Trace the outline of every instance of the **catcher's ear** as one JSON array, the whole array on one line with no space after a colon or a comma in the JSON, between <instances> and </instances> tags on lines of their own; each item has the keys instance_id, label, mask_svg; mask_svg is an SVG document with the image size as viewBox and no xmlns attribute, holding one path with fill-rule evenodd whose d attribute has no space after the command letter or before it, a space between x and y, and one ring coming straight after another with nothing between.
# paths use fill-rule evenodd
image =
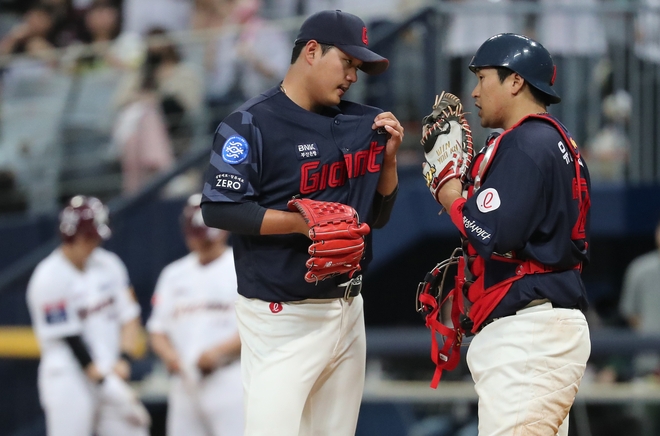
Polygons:
<instances>
[{"instance_id":1,"label":"catcher's ear","mask_svg":"<svg viewBox=\"0 0 660 436\"><path fill-rule=\"evenodd\" d=\"M526 82L523 77L516 73L512 73L507 79L507 83L509 86L512 95L518 95L523 89Z\"/></svg>"}]
</instances>

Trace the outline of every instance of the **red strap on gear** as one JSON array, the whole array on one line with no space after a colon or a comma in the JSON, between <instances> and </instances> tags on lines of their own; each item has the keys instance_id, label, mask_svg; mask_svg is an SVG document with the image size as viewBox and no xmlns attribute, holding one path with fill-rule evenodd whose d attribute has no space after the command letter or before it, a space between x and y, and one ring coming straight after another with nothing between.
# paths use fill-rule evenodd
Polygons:
<instances>
[{"instance_id":1,"label":"red strap on gear","mask_svg":"<svg viewBox=\"0 0 660 436\"><path fill-rule=\"evenodd\" d=\"M431 331L431 359L436 366L430 387L436 390L444 370L452 371L457 366L460 360L460 349L462 342L463 332L460 326L460 315L464 310L461 292L464 280L456 277L455 286L442 301L438 303L439 295L435 296L431 292L437 283L437 277L440 273L447 274L442 270L453 264L458 264L459 272L463 269L464 261L462 257L455 262L446 261L438 265L429 273L431 279L419 284L421 288L418 294L418 300L421 305L421 309L426 312L425 324ZM451 319L453 327L446 326L440 320L440 311L442 307L449 299L453 300L451 311ZM438 343L437 333L445 339L441 349ZM439 294L442 290L442 285L440 285Z\"/></svg>"}]
</instances>

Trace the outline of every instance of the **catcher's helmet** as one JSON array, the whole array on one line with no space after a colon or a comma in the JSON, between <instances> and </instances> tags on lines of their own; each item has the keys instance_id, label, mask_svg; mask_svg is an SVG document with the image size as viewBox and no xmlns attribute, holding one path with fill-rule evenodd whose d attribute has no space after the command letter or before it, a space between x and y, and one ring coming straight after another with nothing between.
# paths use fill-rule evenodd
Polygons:
<instances>
[{"instance_id":1,"label":"catcher's helmet","mask_svg":"<svg viewBox=\"0 0 660 436\"><path fill-rule=\"evenodd\" d=\"M79 195L73 197L61 212L59 218L59 232L64 242L71 242L77 235L81 235L106 240L111 236L111 231L108 225L108 209L98 198Z\"/></svg>"},{"instance_id":2,"label":"catcher's helmet","mask_svg":"<svg viewBox=\"0 0 660 436\"><path fill-rule=\"evenodd\" d=\"M549 52L539 43L525 36L511 33L503 33L494 36L485 41L477 51L470 62L469 69L475 73L478 68L489 67L505 67L520 75L532 86L547 95L549 103L558 103L562 100L552 87L556 74L556 67Z\"/></svg>"},{"instance_id":3,"label":"catcher's helmet","mask_svg":"<svg viewBox=\"0 0 660 436\"><path fill-rule=\"evenodd\" d=\"M188 237L192 237L203 238L211 240L216 239L223 235L224 231L219 229L206 226L204 222L200 205L202 196L201 194L193 194L188 199L181 215L181 221L184 234Z\"/></svg>"}]
</instances>

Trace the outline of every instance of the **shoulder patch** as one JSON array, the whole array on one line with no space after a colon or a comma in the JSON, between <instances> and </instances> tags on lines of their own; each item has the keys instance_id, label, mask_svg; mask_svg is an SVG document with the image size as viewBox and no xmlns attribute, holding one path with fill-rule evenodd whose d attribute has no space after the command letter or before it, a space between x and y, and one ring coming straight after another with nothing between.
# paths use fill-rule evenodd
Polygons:
<instances>
[{"instance_id":1,"label":"shoulder patch","mask_svg":"<svg viewBox=\"0 0 660 436\"><path fill-rule=\"evenodd\" d=\"M476 203L478 208L482 213L486 213L491 212L499 208L501 204L501 200L497 191L491 187L480 192L476 199Z\"/></svg>"},{"instance_id":2,"label":"shoulder patch","mask_svg":"<svg viewBox=\"0 0 660 436\"><path fill-rule=\"evenodd\" d=\"M65 301L60 301L53 303L44 305L43 307L44 317L47 324L57 324L62 323L67 321L67 310Z\"/></svg>"},{"instance_id":3,"label":"shoulder patch","mask_svg":"<svg viewBox=\"0 0 660 436\"><path fill-rule=\"evenodd\" d=\"M246 140L241 136L237 135L233 135L226 140L222 148L222 157L225 162L229 164L237 164L243 162L247 158L249 150L249 146Z\"/></svg>"}]
</instances>

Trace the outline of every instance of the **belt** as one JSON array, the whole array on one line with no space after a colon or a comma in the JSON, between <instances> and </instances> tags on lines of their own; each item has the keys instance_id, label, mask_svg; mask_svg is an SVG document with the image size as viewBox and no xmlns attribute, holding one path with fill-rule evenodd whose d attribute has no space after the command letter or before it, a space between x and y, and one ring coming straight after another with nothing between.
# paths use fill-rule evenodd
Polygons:
<instances>
[{"instance_id":1,"label":"belt","mask_svg":"<svg viewBox=\"0 0 660 436\"><path fill-rule=\"evenodd\" d=\"M494 318L490 318L484 321L480 326L477 332L479 332L485 328L486 326L499 319L506 317L515 315L526 309L527 309L543 304L547 303L551 303L549 299L537 299L533 300L525 306L514 313Z\"/></svg>"},{"instance_id":2,"label":"belt","mask_svg":"<svg viewBox=\"0 0 660 436\"><path fill-rule=\"evenodd\" d=\"M323 299L334 299L341 298L347 301L359 295L361 291L362 287L362 277L363 276L359 275L348 281L337 286L337 288L331 290L325 293L316 296L308 299L312 300Z\"/></svg>"}]
</instances>

